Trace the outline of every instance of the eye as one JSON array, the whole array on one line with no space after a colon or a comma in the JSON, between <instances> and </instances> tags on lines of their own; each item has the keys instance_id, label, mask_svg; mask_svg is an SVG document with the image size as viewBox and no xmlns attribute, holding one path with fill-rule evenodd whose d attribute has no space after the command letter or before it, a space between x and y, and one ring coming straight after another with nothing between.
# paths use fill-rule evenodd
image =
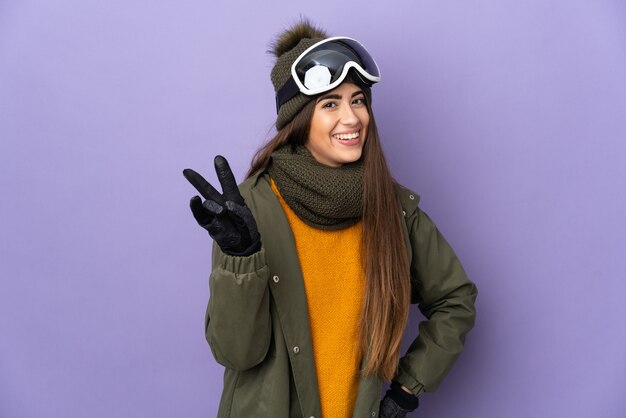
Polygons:
<instances>
[{"instance_id":1,"label":"eye","mask_svg":"<svg viewBox=\"0 0 626 418\"><path fill-rule=\"evenodd\" d=\"M355 98L352 103L354 105L365 105L365 99L362 97L357 97L359 98Z\"/></svg>"},{"instance_id":2,"label":"eye","mask_svg":"<svg viewBox=\"0 0 626 418\"><path fill-rule=\"evenodd\" d=\"M331 101L327 102L322 105L322 108L332 108L336 106L336 103Z\"/></svg>"}]
</instances>

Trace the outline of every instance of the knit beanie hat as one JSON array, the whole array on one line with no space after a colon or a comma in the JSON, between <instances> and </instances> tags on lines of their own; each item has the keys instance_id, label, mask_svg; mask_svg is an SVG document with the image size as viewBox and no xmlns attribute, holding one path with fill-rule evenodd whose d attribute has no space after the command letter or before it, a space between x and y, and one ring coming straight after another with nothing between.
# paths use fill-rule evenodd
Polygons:
<instances>
[{"instance_id":1,"label":"knit beanie hat","mask_svg":"<svg viewBox=\"0 0 626 418\"><path fill-rule=\"evenodd\" d=\"M320 41L329 37L327 33L323 30L315 27L309 21L305 19L281 33L271 46L270 52L276 56L276 61L271 73L271 79L276 95L291 76L291 67L294 61L308 48ZM294 118L310 101L315 99L318 96L308 96L298 91L298 94L280 106L276 122L276 129L280 130ZM353 74L353 70L350 71L346 77L345 81L350 81L356 84L362 85L359 77ZM368 102L371 102L371 93L368 87L363 86Z\"/></svg>"}]
</instances>

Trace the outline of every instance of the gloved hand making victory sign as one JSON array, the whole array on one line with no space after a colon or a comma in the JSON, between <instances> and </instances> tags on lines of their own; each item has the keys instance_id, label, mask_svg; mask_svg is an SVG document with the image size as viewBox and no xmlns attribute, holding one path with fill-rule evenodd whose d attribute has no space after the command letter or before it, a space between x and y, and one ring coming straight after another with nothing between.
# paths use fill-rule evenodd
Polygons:
<instances>
[{"instance_id":1,"label":"gloved hand making victory sign","mask_svg":"<svg viewBox=\"0 0 626 418\"><path fill-rule=\"evenodd\" d=\"M218 154L214 161L216 173L224 194L221 194L199 174L191 169L183 169L183 175L197 190L206 200L202 202L200 196L194 196L190 202L191 211L199 225L206 229L220 247L224 253L235 256L248 256L260 250L261 246L260 237L255 220L250 210L246 205L240 193L233 174L226 159Z\"/></svg>"}]
</instances>

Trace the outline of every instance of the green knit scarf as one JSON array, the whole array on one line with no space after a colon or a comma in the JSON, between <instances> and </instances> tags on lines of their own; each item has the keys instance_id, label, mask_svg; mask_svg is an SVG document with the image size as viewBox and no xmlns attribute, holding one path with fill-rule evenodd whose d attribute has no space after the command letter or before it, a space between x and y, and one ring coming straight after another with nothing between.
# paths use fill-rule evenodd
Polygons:
<instances>
[{"instance_id":1,"label":"green knit scarf","mask_svg":"<svg viewBox=\"0 0 626 418\"><path fill-rule=\"evenodd\" d=\"M278 188L282 197L293 211L307 224L320 229L331 230L341 229L357 223L361 217L362 205L362 164L361 160L343 165L337 168L327 166L318 162L304 146L292 147L288 145L275 151L272 156L268 171Z\"/></svg>"}]
</instances>

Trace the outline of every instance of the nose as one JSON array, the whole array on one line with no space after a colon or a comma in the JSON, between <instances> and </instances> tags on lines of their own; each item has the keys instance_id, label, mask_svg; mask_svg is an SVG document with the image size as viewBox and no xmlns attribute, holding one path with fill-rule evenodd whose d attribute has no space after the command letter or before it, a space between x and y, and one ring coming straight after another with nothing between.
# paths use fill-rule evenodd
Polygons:
<instances>
[{"instance_id":1,"label":"nose","mask_svg":"<svg viewBox=\"0 0 626 418\"><path fill-rule=\"evenodd\" d=\"M349 105L345 106L342 106L340 117L340 119L341 123L345 125L352 126L357 124L359 119L354 111L354 109Z\"/></svg>"}]
</instances>

